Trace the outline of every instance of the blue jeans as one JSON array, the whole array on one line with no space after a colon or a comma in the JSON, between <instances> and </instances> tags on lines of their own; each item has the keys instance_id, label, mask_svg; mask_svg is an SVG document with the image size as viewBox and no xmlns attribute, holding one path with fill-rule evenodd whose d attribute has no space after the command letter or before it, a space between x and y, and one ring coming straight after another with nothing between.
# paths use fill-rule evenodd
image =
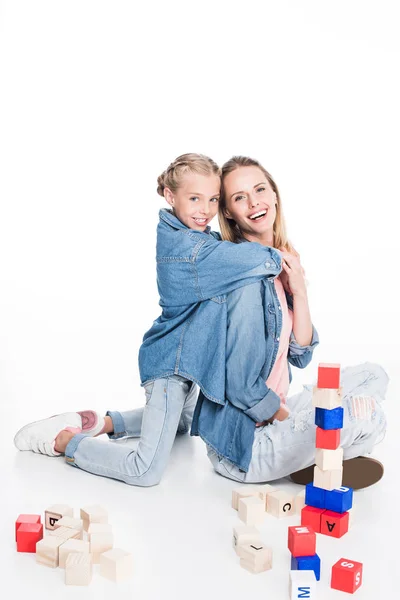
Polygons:
<instances>
[{"instance_id":1,"label":"blue jeans","mask_svg":"<svg viewBox=\"0 0 400 600\"><path fill-rule=\"evenodd\" d=\"M258 483L276 480L314 464L316 445L315 409L312 405L312 393L313 385L303 385L303 391L287 399L287 404L291 412L290 416L283 422L276 421L271 425L256 428L252 450L252 456L248 472L243 471L226 459L220 456L208 445L207 454L215 470L221 475L242 483ZM365 363L341 369L341 382L344 413L344 420L340 444L344 451L344 460L353 458L371 453L375 445L384 439L386 428L386 419L382 406L389 380L387 373L380 365L372 363Z\"/></svg>"},{"instance_id":2,"label":"blue jeans","mask_svg":"<svg viewBox=\"0 0 400 600\"><path fill-rule=\"evenodd\" d=\"M197 398L198 390L196 385L180 376L174 375L145 384L146 404L144 408L123 412L107 412L113 421L114 431L108 436L112 441L127 437L141 437L136 449L102 441L84 434L76 434L66 447L65 455L68 463L90 473L123 481L129 485L146 486L157 485L160 481L167 464L176 434L189 431Z\"/></svg>"}]
</instances>

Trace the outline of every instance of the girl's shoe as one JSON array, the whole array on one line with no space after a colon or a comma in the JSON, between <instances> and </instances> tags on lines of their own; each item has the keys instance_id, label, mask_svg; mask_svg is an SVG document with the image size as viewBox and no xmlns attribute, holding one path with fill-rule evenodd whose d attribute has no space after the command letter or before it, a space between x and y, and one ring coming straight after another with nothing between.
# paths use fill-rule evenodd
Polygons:
<instances>
[{"instance_id":1,"label":"girl's shoe","mask_svg":"<svg viewBox=\"0 0 400 600\"><path fill-rule=\"evenodd\" d=\"M99 434L103 429L105 425L104 417L97 412L92 410L86 410L77 413L81 416L82 424L82 433L93 437Z\"/></svg>"},{"instance_id":2,"label":"girl's shoe","mask_svg":"<svg viewBox=\"0 0 400 600\"><path fill-rule=\"evenodd\" d=\"M74 433L81 433L82 429L82 420L80 415L74 411L69 413L65 413L31 423L26 425L17 432L14 439L14 443L17 448L22 451L31 451L51 456L60 456L61 454L54 450L55 440L59 433L65 429Z\"/></svg>"},{"instance_id":3,"label":"girl's shoe","mask_svg":"<svg viewBox=\"0 0 400 600\"><path fill-rule=\"evenodd\" d=\"M355 490L368 487L378 482L383 477L384 469L382 463L372 458L362 456L355 458L343 461L343 472L342 485L346 487L350 487ZM314 465L291 474L290 479L295 483L305 485L313 482Z\"/></svg>"}]
</instances>

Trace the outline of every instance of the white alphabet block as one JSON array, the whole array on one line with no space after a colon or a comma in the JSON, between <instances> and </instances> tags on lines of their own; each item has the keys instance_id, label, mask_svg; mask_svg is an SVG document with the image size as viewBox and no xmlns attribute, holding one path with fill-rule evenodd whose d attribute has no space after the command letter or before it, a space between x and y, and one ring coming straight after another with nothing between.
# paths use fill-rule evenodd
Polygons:
<instances>
[{"instance_id":1,"label":"white alphabet block","mask_svg":"<svg viewBox=\"0 0 400 600\"><path fill-rule=\"evenodd\" d=\"M322 408L324 409L331 410L336 408L342 406L342 388L335 389L321 388L314 386L313 391L312 403L314 407Z\"/></svg>"},{"instance_id":2,"label":"white alphabet block","mask_svg":"<svg viewBox=\"0 0 400 600\"><path fill-rule=\"evenodd\" d=\"M301 512L305 505L305 489L304 489L298 493L295 497L295 510L296 514L301 514Z\"/></svg>"},{"instance_id":3,"label":"white alphabet block","mask_svg":"<svg viewBox=\"0 0 400 600\"><path fill-rule=\"evenodd\" d=\"M100 555L100 574L105 577L113 581L118 582L130 578L131 576L133 565L132 555L121 549L115 548Z\"/></svg>"},{"instance_id":4,"label":"white alphabet block","mask_svg":"<svg viewBox=\"0 0 400 600\"><path fill-rule=\"evenodd\" d=\"M54 568L58 567L59 563L59 548L64 542L64 540L55 536L46 536L36 544L36 562L43 565Z\"/></svg>"},{"instance_id":5,"label":"white alphabet block","mask_svg":"<svg viewBox=\"0 0 400 600\"><path fill-rule=\"evenodd\" d=\"M64 542L70 539L80 539L81 537L81 531L68 527L60 526L62 527L58 527L53 530L49 532L49 536L56 537L57 537L63 540Z\"/></svg>"},{"instance_id":6,"label":"white alphabet block","mask_svg":"<svg viewBox=\"0 0 400 600\"><path fill-rule=\"evenodd\" d=\"M86 553L70 553L67 558L65 568L65 583L68 585L77 585L82 586L89 585L91 581L93 569L92 564L91 555Z\"/></svg>"},{"instance_id":7,"label":"white alphabet block","mask_svg":"<svg viewBox=\"0 0 400 600\"><path fill-rule=\"evenodd\" d=\"M342 487L343 468L334 470L323 471L316 465L314 468L314 486L331 491L331 490Z\"/></svg>"},{"instance_id":8,"label":"white alphabet block","mask_svg":"<svg viewBox=\"0 0 400 600\"><path fill-rule=\"evenodd\" d=\"M316 595L317 583L314 571L310 570L291 570L289 577L289 596L290 600L297 600L300 598L315 600L317 596Z\"/></svg>"},{"instance_id":9,"label":"white alphabet block","mask_svg":"<svg viewBox=\"0 0 400 600\"><path fill-rule=\"evenodd\" d=\"M64 516L56 522L54 526L54 530L55 530L61 527L65 527L70 529L74 529L80 532L79 540L83 538L83 520L79 519L68 516Z\"/></svg>"},{"instance_id":10,"label":"white alphabet block","mask_svg":"<svg viewBox=\"0 0 400 600\"><path fill-rule=\"evenodd\" d=\"M260 542L260 534L258 530L253 526L241 525L236 525L233 530L233 547L238 555L238 547L246 543L255 542Z\"/></svg>"},{"instance_id":11,"label":"white alphabet block","mask_svg":"<svg viewBox=\"0 0 400 600\"><path fill-rule=\"evenodd\" d=\"M267 512L272 515L279 518L289 516L295 515L295 501L293 496L282 490L268 494L267 499Z\"/></svg>"},{"instance_id":12,"label":"white alphabet block","mask_svg":"<svg viewBox=\"0 0 400 600\"><path fill-rule=\"evenodd\" d=\"M272 550L259 542L254 542L252 543L240 545L238 549L238 554L240 558L240 566L253 573L258 573L272 569Z\"/></svg>"},{"instance_id":13,"label":"white alphabet block","mask_svg":"<svg viewBox=\"0 0 400 600\"><path fill-rule=\"evenodd\" d=\"M245 498L241 498L239 501L238 512L238 518L242 521L247 525L252 526L257 525L262 523L265 517L265 506L264 501L257 497L249 497Z\"/></svg>"},{"instance_id":14,"label":"white alphabet block","mask_svg":"<svg viewBox=\"0 0 400 600\"><path fill-rule=\"evenodd\" d=\"M343 449L344 448L340 447L334 450L330 449L321 449L317 448L315 456L315 464L323 471L334 470L341 469L343 464Z\"/></svg>"},{"instance_id":15,"label":"white alphabet block","mask_svg":"<svg viewBox=\"0 0 400 600\"><path fill-rule=\"evenodd\" d=\"M86 506L80 509L80 516L83 521L85 531L89 531L88 530L90 523L108 523L108 513L104 508L99 505L89 505L91 506Z\"/></svg>"},{"instance_id":16,"label":"white alphabet block","mask_svg":"<svg viewBox=\"0 0 400 600\"><path fill-rule=\"evenodd\" d=\"M65 516L73 517L73 508L68 505L64 504L56 504L51 506L45 510L45 528L48 530L54 530L56 522L60 519Z\"/></svg>"},{"instance_id":17,"label":"white alphabet block","mask_svg":"<svg viewBox=\"0 0 400 600\"><path fill-rule=\"evenodd\" d=\"M59 548L59 568L65 568L68 555L73 552L76 553L84 553L89 554L90 549L89 542L78 539L70 539L63 543Z\"/></svg>"},{"instance_id":18,"label":"white alphabet block","mask_svg":"<svg viewBox=\"0 0 400 600\"><path fill-rule=\"evenodd\" d=\"M280 489L269 484L265 484L261 486L257 486L255 489L257 490L259 498L260 498L264 501L265 505L265 509L266 511L267 503L267 495L271 493L279 490Z\"/></svg>"},{"instance_id":19,"label":"white alphabet block","mask_svg":"<svg viewBox=\"0 0 400 600\"><path fill-rule=\"evenodd\" d=\"M232 491L232 508L236 510L238 510L238 504L240 499L245 497L249 497L253 496L258 497L258 491L254 488L250 486L242 486L238 488L237 488Z\"/></svg>"}]
</instances>

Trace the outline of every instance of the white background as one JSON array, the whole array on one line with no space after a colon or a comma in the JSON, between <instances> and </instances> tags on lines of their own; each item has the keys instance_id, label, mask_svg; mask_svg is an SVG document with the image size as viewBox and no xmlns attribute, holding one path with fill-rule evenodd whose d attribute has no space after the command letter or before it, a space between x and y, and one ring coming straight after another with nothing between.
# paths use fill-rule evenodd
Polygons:
<instances>
[{"instance_id":1,"label":"white background","mask_svg":"<svg viewBox=\"0 0 400 600\"><path fill-rule=\"evenodd\" d=\"M42 512L47 505L66 499L75 506L101 500L120 522L121 535L128 534L124 525L133 518L140 532L131 549L140 563L130 589L144 600L160 598L242 597L245 591L268 594L268 584L276 599L286 597L287 557L285 550L286 522L267 521L282 544L275 571L254 577L239 568L229 546L233 518L229 507L232 482L213 475L201 441L190 438L178 441L169 470L159 488L142 490L94 477L43 457L17 454L12 444L14 432L26 422L69 409L124 409L143 405L136 357L144 333L159 314L155 269L155 228L163 201L156 193L156 177L182 152L203 152L221 163L236 153L258 158L275 178L280 189L290 237L301 256L307 275L312 316L322 340L307 370L295 373L292 392L314 379L318 362L340 362L343 366L368 360L383 364L392 379L387 405L389 432L377 455L386 458L386 477L380 486L358 494L365 520L347 535L352 542L324 540L327 556L323 580L324 599L341 595L329 590L329 566L352 548L352 559L369 561L365 583L357 597L371 598L381 591L377 571L384 572L390 589L389 553L367 554L373 537L390 546L387 512L394 515L389 499L397 487L395 465L399 354L398 296L399 108L399 46L396 1L263 1L141 2L88 0L0 1L0 394L5 427L0 454L7 493L3 499L2 550L11 584L22 591L29 582L19 575L29 568L30 598L42 597L43 586L53 582L52 593L70 595L78 591L64 587L59 572L46 573L31 562L32 556L16 555L12 541L13 521L19 512ZM99 580L81 594L100 593Z\"/></svg>"}]
</instances>

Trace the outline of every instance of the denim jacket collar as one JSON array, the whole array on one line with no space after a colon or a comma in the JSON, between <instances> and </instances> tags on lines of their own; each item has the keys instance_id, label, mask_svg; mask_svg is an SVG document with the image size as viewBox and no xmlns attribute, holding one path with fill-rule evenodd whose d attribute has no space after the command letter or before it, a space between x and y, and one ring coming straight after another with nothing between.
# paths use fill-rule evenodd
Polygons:
<instances>
[{"instance_id":1,"label":"denim jacket collar","mask_svg":"<svg viewBox=\"0 0 400 600\"><path fill-rule=\"evenodd\" d=\"M159 214L159 218L175 229L179 229L191 231L191 230L176 217L171 209L167 209L163 208L165 209L160 209ZM207 235L211 231L211 227L208 225L204 231ZM202 233L204 232L200 232L198 233Z\"/></svg>"}]
</instances>

